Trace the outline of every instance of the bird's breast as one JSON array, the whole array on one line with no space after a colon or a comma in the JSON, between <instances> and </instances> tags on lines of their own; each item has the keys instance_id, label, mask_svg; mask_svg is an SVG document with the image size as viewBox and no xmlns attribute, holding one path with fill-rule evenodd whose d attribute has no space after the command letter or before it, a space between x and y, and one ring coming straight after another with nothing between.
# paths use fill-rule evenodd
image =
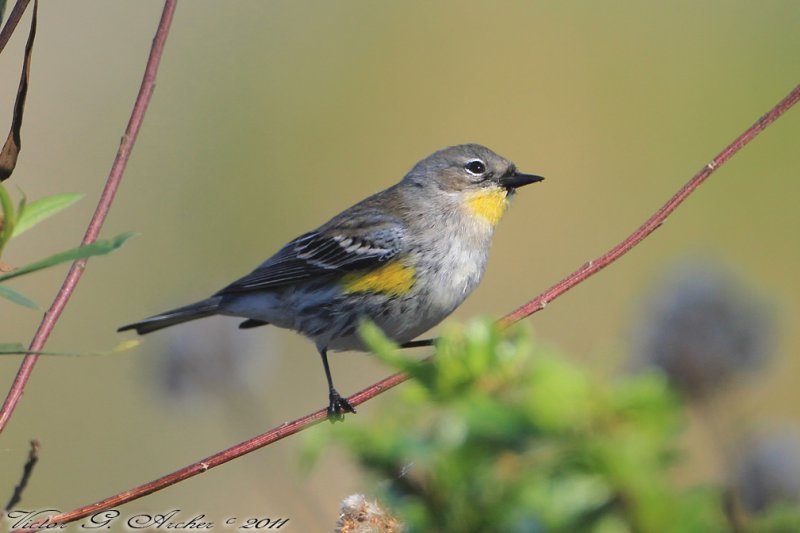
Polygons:
<instances>
[{"instance_id":1,"label":"bird's breast","mask_svg":"<svg viewBox=\"0 0 800 533\"><path fill-rule=\"evenodd\" d=\"M439 241L423 254L424 258L418 268L418 282L425 283L421 292L427 300L432 317L437 322L449 314L464 301L469 294L476 288L482 277L486 267L491 237L491 230L486 224L475 221L465 221L457 230L441 235Z\"/></svg>"}]
</instances>

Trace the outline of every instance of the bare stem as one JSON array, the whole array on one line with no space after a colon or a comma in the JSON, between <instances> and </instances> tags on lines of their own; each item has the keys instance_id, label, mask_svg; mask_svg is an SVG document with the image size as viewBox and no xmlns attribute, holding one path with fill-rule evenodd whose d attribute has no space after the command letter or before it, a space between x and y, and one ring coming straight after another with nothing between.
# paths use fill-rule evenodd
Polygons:
<instances>
[{"instance_id":1,"label":"bare stem","mask_svg":"<svg viewBox=\"0 0 800 533\"><path fill-rule=\"evenodd\" d=\"M792 106L800 99L800 84L754 124L723 150L638 229L622 242L594 261L590 262L531 301L501 319L503 325L512 324L544 308L547 303L625 254L659 226L708 176ZM53 516L36 527L41 528L48 524L64 524L87 517L94 513L132 501L194 476L317 424L326 418L326 410L322 409L269 431L153 481L72 511ZM372 385L349 398L350 404L357 406L407 380L409 376L404 373L397 373ZM11 533L28 533L37 529L17 530Z\"/></svg>"},{"instance_id":2,"label":"bare stem","mask_svg":"<svg viewBox=\"0 0 800 533\"><path fill-rule=\"evenodd\" d=\"M176 5L176 0L166 0L156 35L154 39L141 85L127 126L96 209L90 221L82 241L83 246L96 240L102 227L120 183L154 89L156 75ZM41 351L76 287L86 266L87 260L83 259L74 262L52 304L45 314L29 346L31 352ZM0 433L5 428L24 390L39 356L30 352L23 360L0 412Z\"/></svg>"},{"instance_id":3,"label":"bare stem","mask_svg":"<svg viewBox=\"0 0 800 533\"><path fill-rule=\"evenodd\" d=\"M798 101L800 97L800 84L782 100L731 143L707 164L638 229L623 241L594 261L590 261L568 276L541 294L502 318L500 322L506 326L541 310L551 301L621 257L637 245L662 224L669 215L717 169Z\"/></svg>"},{"instance_id":4,"label":"bare stem","mask_svg":"<svg viewBox=\"0 0 800 533\"><path fill-rule=\"evenodd\" d=\"M327 409L321 409L315 412L290 422L281 425L269 431L152 481L89 505L84 506L71 511L50 517L45 522L38 524L38 528L51 524L64 524L90 516L100 511L112 508L142 497L199 474L268 445L319 423L327 419ZM398 373L350 397L349 401L354 407L373 397L378 393L391 388L407 380L408 376L402 373ZM18 530L11 533L19 533L35 531L35 529Z\"/></svg>"}]
</instances>

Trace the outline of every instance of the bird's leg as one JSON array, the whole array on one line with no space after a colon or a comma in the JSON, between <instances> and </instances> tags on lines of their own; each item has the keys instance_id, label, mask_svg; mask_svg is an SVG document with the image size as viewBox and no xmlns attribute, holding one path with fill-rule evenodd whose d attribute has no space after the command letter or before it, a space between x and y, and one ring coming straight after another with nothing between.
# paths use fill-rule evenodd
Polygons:
<instances>
[{"instance_id":1,"label":"bird's leg","mask_svg":"<svg viewBox=\"0 0 800 533\"><path fill-rule=\"evenodd\" d=\"M410 341L400 345L400 348L407 348L424 347L433 346L436 340L437 339L423 339L421 340Z\"/></svg>"},{"instance_id":2,"label":"bird's leg","mask_svg":"<svg viewBox=\"0 0 800 533\"><path fill-rule=\"evenodd\" d=\"M328 361L326 348L319 348L319 352L321 357L329 389L329 404L327 409L328 419L332 422L340 421L344 419L343 412L357 413L356 411L346 398L342 397L334 387Z\"/></svg>"}]
</instances>

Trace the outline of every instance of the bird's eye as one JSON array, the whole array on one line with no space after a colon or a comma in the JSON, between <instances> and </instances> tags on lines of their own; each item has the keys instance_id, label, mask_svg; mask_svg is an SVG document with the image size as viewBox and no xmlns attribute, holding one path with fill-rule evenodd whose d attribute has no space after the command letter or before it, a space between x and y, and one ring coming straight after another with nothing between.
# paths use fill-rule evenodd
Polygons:
<instances>
[{"instance_id":1,"label":"bird's eye","mask_svg":"<svg viewBox=\"0 0 800 533\"><path fill-rule=\"evenodd\" d=\"M481 160L475 159L476 160L471 160L466 163L465 168L468 172L476 176L479 176L485 173L486 169L485 163Z\"/></svg>"}]
</instances>

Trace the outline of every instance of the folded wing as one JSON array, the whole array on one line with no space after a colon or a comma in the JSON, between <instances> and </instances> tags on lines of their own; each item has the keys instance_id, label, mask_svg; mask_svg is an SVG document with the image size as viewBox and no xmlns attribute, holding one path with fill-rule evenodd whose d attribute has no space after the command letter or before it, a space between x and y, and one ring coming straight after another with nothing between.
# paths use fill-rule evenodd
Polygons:
<instances>
[{"instance_id":1,"label":"folded wing","mask_svg":"<svg viewBox=\"0 0 800 533\"><path fill-rule=\"evenodd\" d=\"M291 242L249 274L229 285L217 293L217 295L265 290L311 280L339 276L345 273L379 267L397 255L402 248L404 228L399 219L387 221L385 215L373 218L363 213L358 219L363 223L357 226L352 223L352 218L342 224L336 224L335 220L318 230L304 234Z\"/></svg>"}]
</instances>

